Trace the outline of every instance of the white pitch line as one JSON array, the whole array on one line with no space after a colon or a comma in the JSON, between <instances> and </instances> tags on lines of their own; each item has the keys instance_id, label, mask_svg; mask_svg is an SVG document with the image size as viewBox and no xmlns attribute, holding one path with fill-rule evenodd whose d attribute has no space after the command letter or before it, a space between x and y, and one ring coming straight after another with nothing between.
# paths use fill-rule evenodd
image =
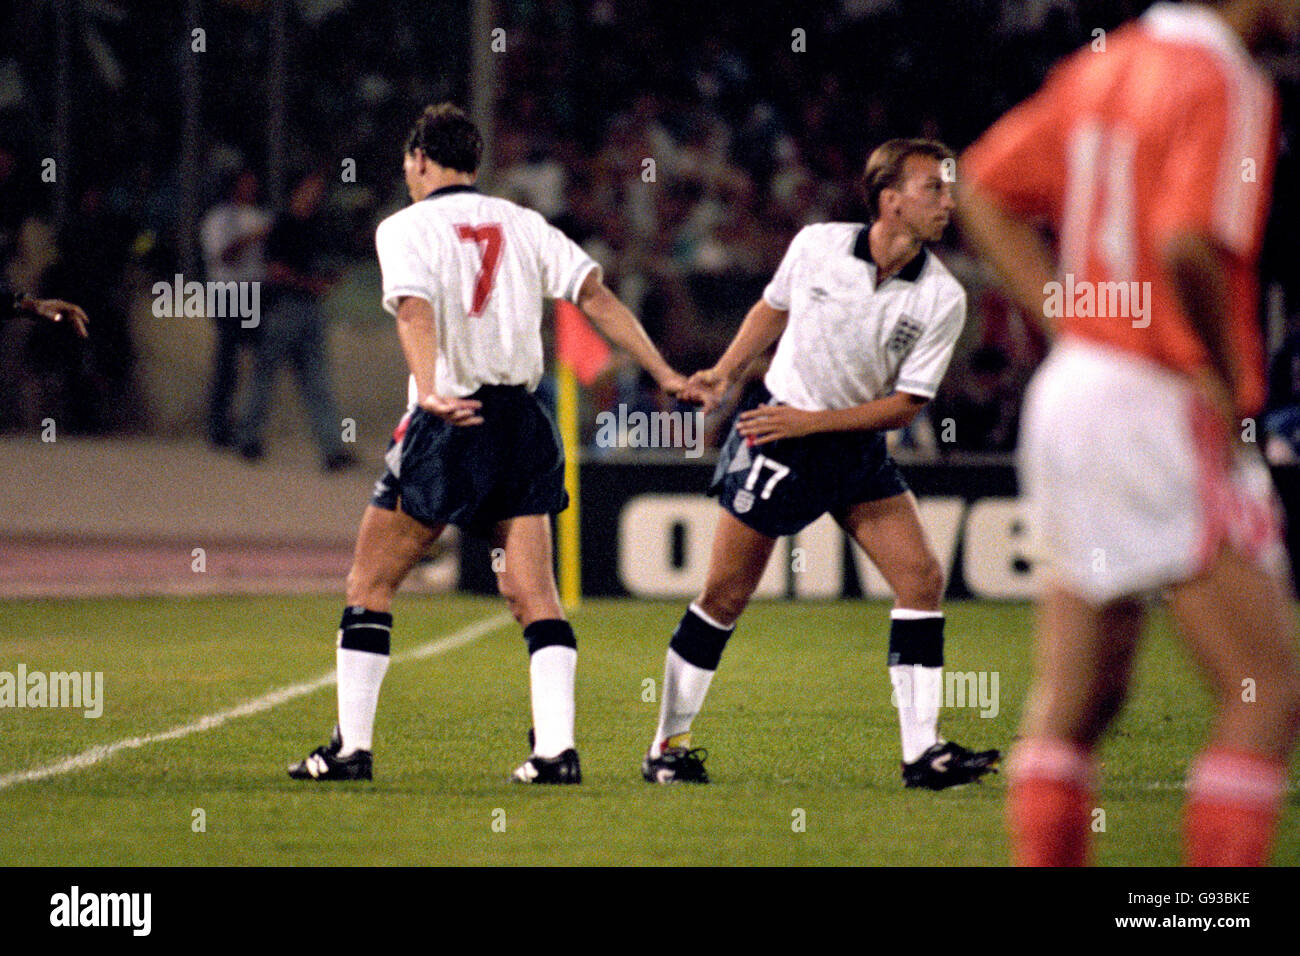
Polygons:
<instances>
[{"instance_id":1,"label":"white pitch line","mask_svg":"<svg viewBox=\"0 0 1300 956\"><path fill-rule=\"evenodd\" d=\"M21 783L34 782L93 766L124 750L137 749L151 744L173 740L217 728L232 720L266 711L286 702L315 692L336 683L336 673L332 671L312 680L280 688L226 710L204 716L192 722L156 733L119 740L109 744L99 745L44 766L0 775L0 791ZM507 614L499 614L475 622L447 635L393 656L392 663L423 659L445 653L475 641L507 624L512 618Z\"/></svg>"}]
</instances>

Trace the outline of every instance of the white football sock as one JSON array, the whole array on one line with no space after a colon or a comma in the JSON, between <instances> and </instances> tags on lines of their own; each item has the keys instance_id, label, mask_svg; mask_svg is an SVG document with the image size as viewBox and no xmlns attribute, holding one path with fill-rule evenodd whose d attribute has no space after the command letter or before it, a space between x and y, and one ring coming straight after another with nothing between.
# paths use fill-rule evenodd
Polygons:
<instances>
[{"instance_id":1,"label":"white football sock","mask_svg":"<svg viewBox=\"0 0 1300 956\"><path fill-rule=\"evenodd\" d=\"M650 748L650 757L661 756L663 742L671 737L688 732L695 717L701 709L715 671L701 668L688 662L670 647L666 655L661 708L658 727Z\"/></svg>"},{"instance_id":2,"label":"white football sock","mask_svg":"<svg viewBox=\"0 0 1300 956\"><path fill-rule=\"evenodd\" d=\"M937 727L943 688L943 667L926 667L914 664L902 664L889 667L890 679L894 689L894 702L898 709L903 762L908 763L915 761L930 747L939 742ZM891 612L891 620L918 620L943 618L943 611L926 611L904 608L894 608Z\"/></svg>"},{"instance_id":3,"label":"white football sock","mask_svg":"<svg viewBox=\"0 0 1300 956\"><path fill-rule=\"evenodd\" d=\"M338 688L338 720L342 744L339 756L346 756L357 750L372 750L373 727L380 689L390 661L389 655L351 649L337 648L336 653Z\"/></svg>"},{"instance_id":4,"label":"white football sock","mask_svg":"<svg viewBox=\"0 0 1300 956\"><path fill-rule=\"evenodd\" d=\"M903 761L909 763L915 761L930 747L939 742L937 727L943 687L943 669L916 665L896 665L888 668L894 690L895 702L898 709Z\"/></svg>"},{"instance_id":5,"label":"white football sock","mask_svg":"<svg viewBox=\"0 0 1300 956\"><path fill-rule=\"evenodd\" d=\"M541 648L530 655L530 680L533 727L535 737L534 752L539 757L554 757L575 746L574 731L575 711L574 692L577 654L576 649L561 645L550 645Z\"/></svg>"}]
</instances>

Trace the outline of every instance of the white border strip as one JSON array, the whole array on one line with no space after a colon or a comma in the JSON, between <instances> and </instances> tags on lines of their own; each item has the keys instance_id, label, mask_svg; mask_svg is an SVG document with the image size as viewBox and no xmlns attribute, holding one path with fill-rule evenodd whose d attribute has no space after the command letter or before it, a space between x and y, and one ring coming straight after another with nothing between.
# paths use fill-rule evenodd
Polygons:
<instances>
[{"instance_id":1,"label":"white border strip","mask_svg":"<svg viewBox=\"0 0 1300 956\"><path fill-rule=\"evenodd\" d=\"M157 733L122 739L109 744L95 746L47 765L0 775L0 791L22 783L35 782L94 766L122 751L136 749L152 744L174 740L217 728L232 720L266 711L292 700L336 684L337 675L333 670L312 680L280 688L226 710L204 716L194 721ZM393 663L424 659L442 654L473 642L509 623L513 619L507 614L497 614L470 624L444 637L428 642L392 657Z\"/></svg>"}]
</instances>

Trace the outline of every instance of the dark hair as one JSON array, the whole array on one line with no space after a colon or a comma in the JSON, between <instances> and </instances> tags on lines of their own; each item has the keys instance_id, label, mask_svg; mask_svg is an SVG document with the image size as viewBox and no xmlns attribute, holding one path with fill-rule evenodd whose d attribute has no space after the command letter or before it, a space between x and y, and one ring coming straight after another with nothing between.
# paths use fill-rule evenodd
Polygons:
<instances>
[{"instance_id":1,"label":"dark hair","mask_svg":"<svg viewBox=\"0 0 1300 956\"><path fill-rule=\"evenodd\" d=\"M918 138L899 138L887 141L876 148L868 157L859 184L870 217L873 221L880 215L879 198L884 189L897 187L902 180L904 164L909 156L916 155L928 156L940 162L954 158L954 153L944 144L934 139Z\"/></svg>"},{"instance_id":2,"label":"dark hair","mask_svg":"<svg viewBox=\"0 0 1300 956\"><path fill-rule=\"evenodd\" d=\"M467 173L476 173L482 155L483 141L479 131L463 110L448 101L425 108L412 127L404 150L411 154L418 148L430 160L444 167Z\"/></svg>"}]
</instances>

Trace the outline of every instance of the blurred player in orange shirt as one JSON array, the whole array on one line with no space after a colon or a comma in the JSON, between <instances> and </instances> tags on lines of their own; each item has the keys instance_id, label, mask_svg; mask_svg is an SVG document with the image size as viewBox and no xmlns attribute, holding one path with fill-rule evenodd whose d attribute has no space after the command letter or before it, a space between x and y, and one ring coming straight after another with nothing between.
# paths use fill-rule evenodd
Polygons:
<instances>
[{"instance_id":1,"label":"blurred player in orange shirt","mask_svg":"<svg viewBox=\"0 0 1300 956\"><path fill-rule=\"evenodd\" d=\"M1079 865L1086 862L1097 741L1122 705L1149 595L1163 589L1183 640L1213 688L1219 707L1209 743L1194 761L1187 780L1185 859L1192 865L1257 865L1266 863L1285 791L1286 763L1300 726L1300 683L1287 563L1272 484L1242 417L1259 413L1265 396L1264 349L1257 316L1257 265L1269 202L1277 141L1277 104L1273 86L1248 52L1279 36L1300 34L1300 1L1229 0L1221 3L1156 4L1141 18L1060 63L1039 92L998 121L962 158L960 214L968 237L998 270L1021 305L1058 339L1027 392L1019 453L1020 479L1051 575L1040 603L1037 674L1009 771L1008 816L1015 862L1022 865ZM1045 223L1058 234L1060 263L1055 269L1038 228Z\"/></svg>"}]
</instances>

